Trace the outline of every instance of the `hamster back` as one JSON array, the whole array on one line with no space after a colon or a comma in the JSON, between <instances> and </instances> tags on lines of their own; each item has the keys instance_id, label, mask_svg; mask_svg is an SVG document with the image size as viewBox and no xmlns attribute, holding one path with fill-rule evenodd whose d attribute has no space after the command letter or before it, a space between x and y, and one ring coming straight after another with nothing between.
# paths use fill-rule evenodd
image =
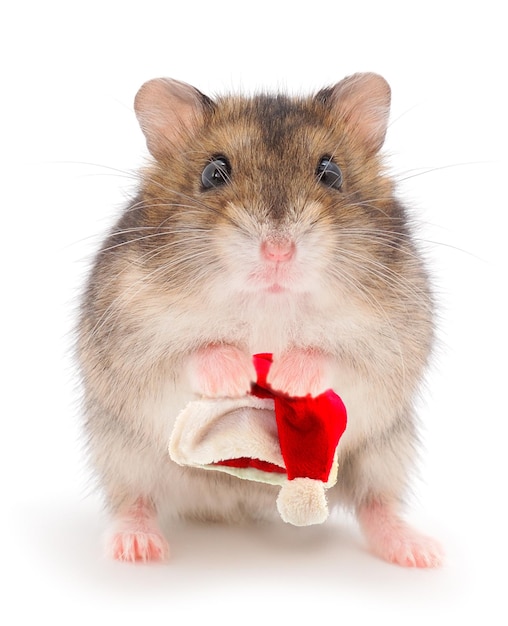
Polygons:
<instances>
[{"instance_id":1,"label":"hamster back","mask_svg":"<svg viewBox=\"0 0 508 626\"><path fill-rule=\"evenodd\" d=\"M138 192L109 233L97 255L82 300L77 347L84 392L84 420L91 463L112 518L107 549L119 560L159 560L169 556L166 525L176 516L231 520L274 516L277 491L271 486L175 465L166 451L175 418L188 403L198 398L240 397L248 393L255 378L252 354L273 353L269 385L292 396L317 395L330 387L344 399L348 412L348 428L341 441L339 455L340 479L328 495L331 504L352 508L373 551L391 563L424 567L438 565L442 554L437 544L406 525L400 514L414 465L417 431L413 407L432 346L433 307L426 270L413 239L411 225L380 157L389 115L390 90L385 80L376 74L356 74L307 98L273 94L208 98L192 86L170 79L156 79L144 84L135 98L135 110L151 156L140 174Z\"/></svg>"}]
</instances>

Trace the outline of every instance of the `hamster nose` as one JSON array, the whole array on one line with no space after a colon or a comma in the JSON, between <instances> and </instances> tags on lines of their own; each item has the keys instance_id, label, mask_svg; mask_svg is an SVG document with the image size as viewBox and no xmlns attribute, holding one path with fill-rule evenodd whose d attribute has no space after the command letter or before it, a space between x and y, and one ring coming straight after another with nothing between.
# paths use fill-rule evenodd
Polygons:
<instances>
[{"instance_id":1,"label":"hamster nose","mask_svg":"<svg viewBox=\"0 0 508 626\"><path fill-rule=\"evenodd\" d=\"M289 239L267 239L261 243L261 252L264 259L274 262L282 262L289 261L294 255L296 246L295 246L294 242Z\"/></svg>"}]
</instances>

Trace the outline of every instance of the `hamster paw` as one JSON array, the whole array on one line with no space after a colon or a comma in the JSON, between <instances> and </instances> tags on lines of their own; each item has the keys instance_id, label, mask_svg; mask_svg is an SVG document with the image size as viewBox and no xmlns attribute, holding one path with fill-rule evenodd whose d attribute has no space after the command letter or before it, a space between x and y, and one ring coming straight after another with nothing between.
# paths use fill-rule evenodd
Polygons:
<instances>
[{"instance_id":1,"label":"hamster paw","mask_svg":"<svg viewBox=\"0 0 508 626\"><path fill-rule=\"evenodd\" d=\"M385 561L405 567L432 568L440 567L444 559L444 553L439 543L433 539L422 534L412 528L397 516L389 507L377 504L361 508L358 513L358 518L366 538L373 552Z\"/></svg>"},{"instance_id":2,"label":"hamster paw","mask_svg":"<svg viewBox=\"0 0 508 626\"><path fill-rule=\"evenodd\" d=\"M317 351L296 349L288 352L275 359L268 374L267 381L274 390L283 392L294 397L304 397L308 395L315 397L330 388L331 384L329 373L331 366L329 357Z\"/></svg>"},{"instance_id":3,"label":"hamster paw","mask_svg":"<svg viewBox=\"0 0 508 626\"><path fill-rule=\"evenodd\" d=\"M107 553L115 560L126 562L158 562L167 560L169 556L169 545L159 528L153 512L143 504L136 504L127 514L117 516L111 533L107 540Z\"/></svg>"},{"instance_id":4,"label":"hamster paw","mask_svg":"<svg viewBox=\"0 0 508 626\"><path fill-rule=\"evenodd\" d=\"M226 345L213 345L201 349L191 357L190 366L190 377L194 391L207 397L241 397L249 393L251 389L251 383L256 380L256 373L252 358L234 346Z\"/></svg>"},{"instance_id":5,"label":"hamster paw","mask_svg":"<svg viewBox=\"0 0 508 626\"><path fill-rule=\"evenodd\" d=\"M128 562L155 562L167 560L169 553L169 547L165 539L160 532L121 531L113 534L109 541L109 553L112 558L119 561Z\"/></svg>"}]
</instances>

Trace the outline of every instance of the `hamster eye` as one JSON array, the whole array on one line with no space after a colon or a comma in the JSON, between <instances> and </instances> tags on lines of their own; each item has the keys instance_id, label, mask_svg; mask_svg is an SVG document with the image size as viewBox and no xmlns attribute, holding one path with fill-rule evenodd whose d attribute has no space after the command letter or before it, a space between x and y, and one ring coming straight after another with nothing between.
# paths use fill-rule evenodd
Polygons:
<instances>
[{"instance_id":1,"label":"hamster eye","mask_svg":"<svg viewBox=\"0 0 508 626\"><path fill-rule=\"evenodd\" d=\"M209 189L221 186L228 182L231 172L231 168L229 162L225 156L216 156L206 165L202 172L201 178L202 184L204 189Z\"/></svg>"},{"instance_id":2,"label":"hamster eye","mask_svg":"<svg viewBox=\"0 0 508 626\"><path fill-rule=\"evenodd\" d=\"M319 182L328 187L340 190L342 185L343 179L341 170L337 164L328 156L324 156L320 161L316 170L316 175Z\"/></svg>"}]
</instances>

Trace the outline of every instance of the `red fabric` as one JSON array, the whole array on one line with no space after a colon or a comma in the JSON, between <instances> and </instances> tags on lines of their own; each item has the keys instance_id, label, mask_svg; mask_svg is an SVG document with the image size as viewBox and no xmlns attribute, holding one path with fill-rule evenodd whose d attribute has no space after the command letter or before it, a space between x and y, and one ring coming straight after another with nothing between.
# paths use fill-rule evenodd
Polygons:
<instances>
[{"instance_id":1,"label":"red fabric","mask_svg":"<svg viewBox=\"0 0 508 626\"><path fill-rule=\"evenodd\" d=\"M254 468L266 472L280 473L284 474L286 473L286 469L275 464L255 458L241 457L242 458L229 459L216 462L214 465L220 465L244 469L245 468Z\"/></svg>"},{"instance_id":2,"label":"red fabric","mask_svg":"<svg viewBox=\"0 0 508 626\"><path fill-rule=\"evenodd\" d=\"M334 455L340 439L346 427L347 419L346 409L340 397L330 389L316 397L290 397L271 389L266 380L272 361L272 354L259 354L254 356L254 363L257 373L257 381L252 387L252 394L261 398L274 398L275 414L281 451L289 481L300 476L327 482L333 462ZM278 467L258 459L235 459L220 462L221 464L237 467L255 467L264 471L282 471Z\"/></svg>"}]
</instances>

